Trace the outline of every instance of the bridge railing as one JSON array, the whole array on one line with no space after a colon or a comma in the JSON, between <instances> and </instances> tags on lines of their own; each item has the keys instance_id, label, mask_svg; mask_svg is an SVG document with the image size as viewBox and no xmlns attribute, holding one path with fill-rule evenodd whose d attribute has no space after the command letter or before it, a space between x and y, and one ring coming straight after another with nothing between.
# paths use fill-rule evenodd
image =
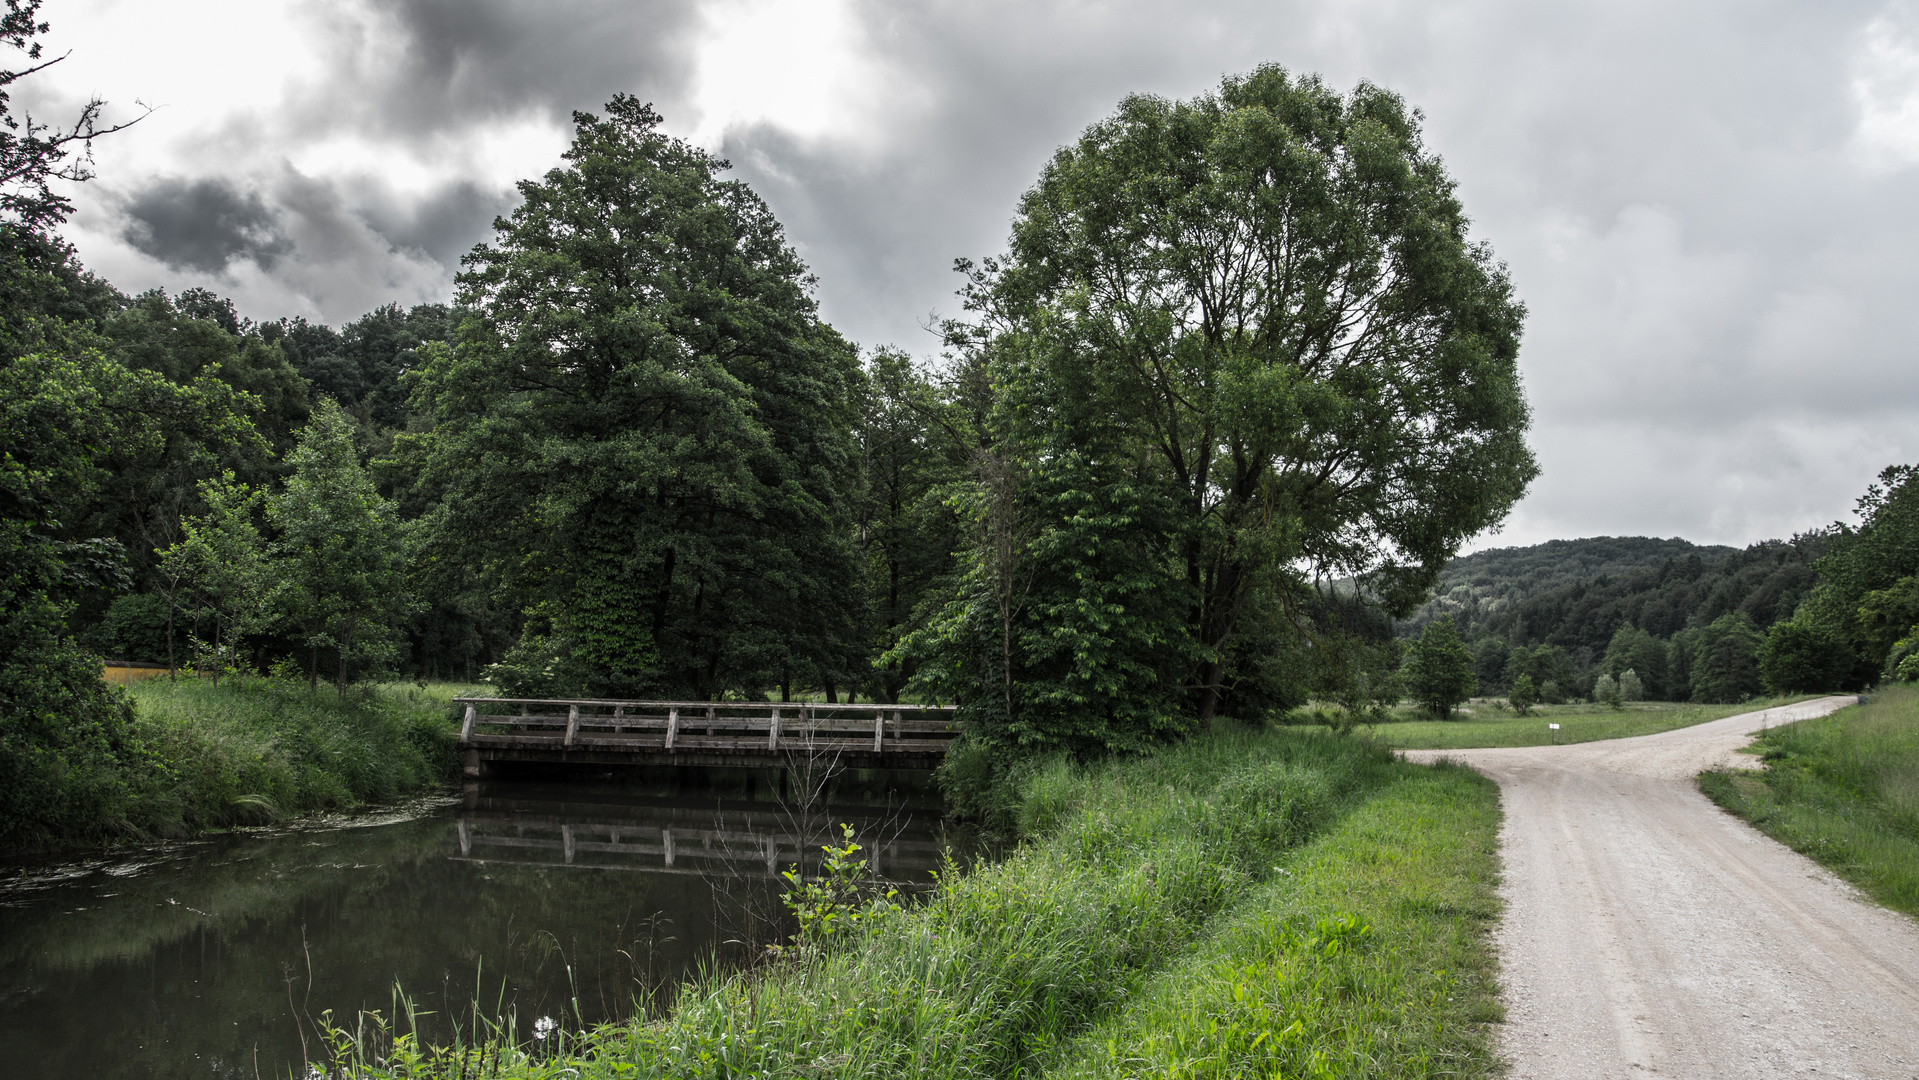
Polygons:
<instances>
[{"instance_id":1,"label":"bridge railing","mask_svg":"<svg viewBox=\"0 0 1919 1080\"><path fill-rule=\"evenodd\" d=\"M688 702L576 699L455 698L465 709L460 741L466 746L551 746L640 751L805 752L848 751L870 753L941 754L959 734L952 707L914 705L739 702Z\"/></svg>"}]
</instances>

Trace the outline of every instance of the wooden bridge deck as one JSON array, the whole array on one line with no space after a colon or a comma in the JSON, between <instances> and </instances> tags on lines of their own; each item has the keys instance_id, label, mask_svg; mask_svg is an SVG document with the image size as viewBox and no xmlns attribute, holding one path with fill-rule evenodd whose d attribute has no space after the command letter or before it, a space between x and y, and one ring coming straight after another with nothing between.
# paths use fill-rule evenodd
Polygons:
<instances>
[{"instance_id":1,"label":"wooden bridge deck","mask_svg":"<svg viewBox=\"0 0 1919 1080\"><path fill-rule=\"evenodd\" d=\"M759 767L782 764L794 758L824 756L853 768L928 768L935 767L959 732L950 707L906 705L837 705L806 703L624 701L617 700L456 698L465 708L460 743L468 776L481 776L489 762L515 761L595 765L677 764Z\"/></svg>"}]
</instances>

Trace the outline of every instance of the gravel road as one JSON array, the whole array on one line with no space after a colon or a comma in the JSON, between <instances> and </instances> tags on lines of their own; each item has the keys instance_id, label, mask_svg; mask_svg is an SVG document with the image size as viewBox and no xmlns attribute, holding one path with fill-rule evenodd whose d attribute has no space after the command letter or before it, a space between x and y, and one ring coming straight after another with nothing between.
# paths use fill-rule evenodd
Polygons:
<instances>
[{"instance_id":1,"label":"gravel road","mask_svg":"<svg viewBox=\"0 0 1919 1080\"><path fill-rule=\"evenodd\" d=\"M1873 905L1831 874L1714 806L1698 792L1692 777L1709 768L1758 764L1736 751L1764 726L1828 713L1855 700L1842 697L1816 700L1644 737L1555 747L1406 752L1415 762L1447 757L1470 764L1498 782L1502 791L1505 918L1497 934L1507 1017L1499 1042L1516 1080L1598 1080L1616 1077L1750 1078L1800 1076L1919 1079L1919 923Z\"/></svg>"}]
</instances>

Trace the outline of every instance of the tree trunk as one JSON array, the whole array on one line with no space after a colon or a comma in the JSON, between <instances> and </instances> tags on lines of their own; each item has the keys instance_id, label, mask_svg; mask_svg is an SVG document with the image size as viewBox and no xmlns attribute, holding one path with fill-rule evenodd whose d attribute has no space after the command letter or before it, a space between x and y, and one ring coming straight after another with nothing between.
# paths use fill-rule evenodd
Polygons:
<instances>
[{"instance_id":1,"label":"tree trunk","mask_svg":"<svg viewBox=\"0 0 1919 1080\"><path fill-rule=\"evenodd\" d=\"M835 682L830 678L824 680L824 690L827 704L838 704Z\"/></svg>"},{"instance_id":2,"label":"tree trunk","mask_svg":"<svg viewBox=\"0 0 1919 1080\"><path fill-rule=\"evenodd\" d=\"M338 655L338 663L336 679L336 691L339 696L344 697L347 680L348 668L348 659L355 628L350 623L347 631L342 637L337 649Z\"/></svg>"},{"instance_id":3,"label":"tree trunk","mask_svg":"<svg viewBox=\"0 0 1919 1080\"><path fill-rule=\"evenodd\" d=\"M1210 731L1212 719L1216 713L1219 701L1219 681L1223 672L1223 661L1216 660L1204 665L1205 681L1199 708L1199 726L1202 731Z\"/></svg>"},{"instance_id":4,"label":"tree trunk","mask_svg":"<svg viewBox=\"0 0 1919 1080\"><path fill-rule=\"evenodd\" d=\"M177 682L177 670L175 652L175 634L174 625L175 605L174 588L170 587L168 591L168 602L167 633L169 682Z\"/></svg>"}]
</instances>

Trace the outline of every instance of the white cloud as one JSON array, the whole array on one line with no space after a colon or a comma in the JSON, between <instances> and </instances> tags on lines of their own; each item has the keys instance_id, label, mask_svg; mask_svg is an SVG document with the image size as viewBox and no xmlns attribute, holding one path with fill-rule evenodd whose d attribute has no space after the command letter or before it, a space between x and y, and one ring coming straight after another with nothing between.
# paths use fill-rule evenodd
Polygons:
<instances>
[{"instance_id":1,"label":"white cloud","mask_svg":"<svg viewBox=\"0 0 1919 1080\"><path fill-rule=\"evenodd\" d=\"M1910 3L1895 2L1865 25L1859 36L1860 40L1854 60L1851 89L1859 111L1855 149L1862 162L1870 169L1883 170L1901 168L1919 161L1919 15Z\"/></svg>"},{"instance_id":2,"label":"white cloud","mask_svg":"<svg viewBox=\"0 0 1919 1080\"><path fill-rule=\"evenodd\" d=\"M704 8L705 33L696 50L697 71L689 98L699 118L689 137L701 145L718 149L729 130L764 124L798 138L859 144L878 139L880 118L915 94L889 71L848 0L717 0Z\"/></svg>"}]
</instances>

